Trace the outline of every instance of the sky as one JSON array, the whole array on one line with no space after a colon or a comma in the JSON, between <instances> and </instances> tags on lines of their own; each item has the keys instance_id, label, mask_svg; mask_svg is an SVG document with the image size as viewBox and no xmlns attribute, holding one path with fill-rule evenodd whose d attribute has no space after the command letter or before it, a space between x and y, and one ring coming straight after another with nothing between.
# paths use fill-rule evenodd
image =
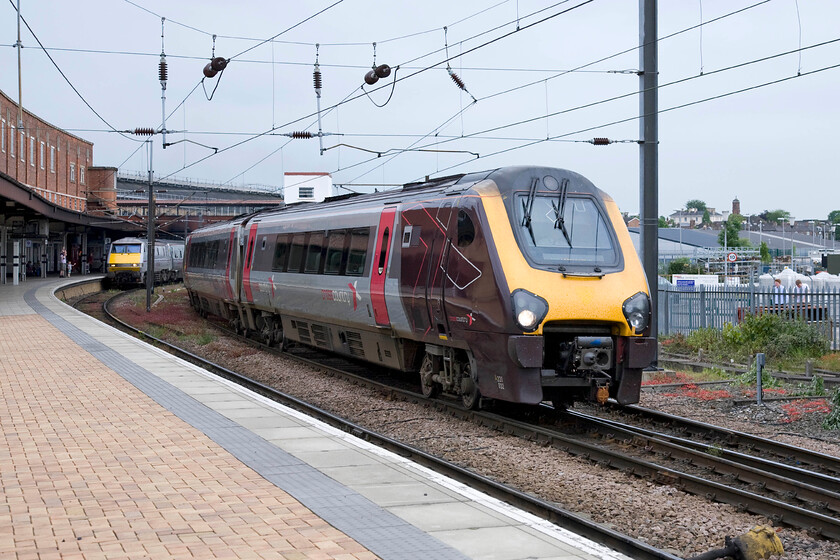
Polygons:
<instances>
[{"instance_id":1,"label":"sky","mask_svg":"<svg viewBox=\"0 0 840 560\"><path fill-rule=\"evenodd\" d=\"M155 178L186 178L225 184L282 187L284 172L328 172L342 189L364 192L423 179L513 165L547 165L581 172L614 198L623 212L639 212L639 2L632 0L476 0L407 2L364 0L273 1L157 0L20 0L21 14L31 28L21 25L22 106L47 121L94 143L94 164L145 175L149 167L147 147L136 136L114 133L141 127L161 129L163 117L158 67L162 48L167 55L166 150L161 135L153 136L152 160ZM836 131L840 115L840 43L840 3L814 0L672 0L659 2L659 215L669 215L695 198L720 211L730 209L733 198L740 199L742 215L783 208L797 219L823 219L840 205ZM18 100L17 0L0 5L0 90ZM319 131L313 69L317 59L322 76L320 138L291 139L292 131ZM369 87L362 79L375 63L390 65L392 74ZM201 69L214 56L230 59L225 71L205 80ZM599 147L585 141L602 136L619 142ZM450 69L466 84L464 92L449 75ZM32 32L56 62L51 63Z\"/></svg>"}]
</instances>

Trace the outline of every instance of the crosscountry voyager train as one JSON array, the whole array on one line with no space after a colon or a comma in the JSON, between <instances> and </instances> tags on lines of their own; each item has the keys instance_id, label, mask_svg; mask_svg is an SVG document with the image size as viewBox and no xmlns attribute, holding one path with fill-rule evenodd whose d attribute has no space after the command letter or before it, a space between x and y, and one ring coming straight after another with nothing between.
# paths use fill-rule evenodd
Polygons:
<instances>
[{"instance_id":1,"label":"crosscountry voyager train","mask_svg":"<svg viewBox=\"0 0 840 560\"><path fill-rule=\"evenodd\" d=\"M147 239L129 237L120 239L112 243L109 252L106 267L106 280L118 285L133 284L144 284L148 268ZM178 280L183 277L183 261L185 244L171 241L159 241L154 244L154 283L165 283Z\"/></svg>"},{"instance_id":2,"label":"crosscountry voyager train","mask_svg":"<svg viewBox=\"0 0 840 560\"><path fill-rule=\"evenodd\" d=\"M399 190L361 195L349 195L250 214L194 231L188 238L184 280L192 304L202 315L213 314L228 320L239 331L276 345L296 342L397 369L417 372L425 396L445 393L459 397L467 408L478 407L482 398L534 404L549 400L559 407L578 400L603 402L610 397L623 404L638 402L642 372L654 360L656 339L649 337L650 303L646 278L615 201L579 174L561 169L541 167L510 167L407 184Z\"/></svg>"}]
</instances>

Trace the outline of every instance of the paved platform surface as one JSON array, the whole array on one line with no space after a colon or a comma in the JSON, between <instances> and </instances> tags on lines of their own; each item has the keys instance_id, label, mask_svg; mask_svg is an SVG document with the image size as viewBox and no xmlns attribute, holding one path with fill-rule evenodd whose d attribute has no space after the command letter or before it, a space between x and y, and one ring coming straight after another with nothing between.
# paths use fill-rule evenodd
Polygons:
<instances>
[{"instance_id":1,"label":"paved platform surface","mask_svg":"<svg viewBox=\"0 0 840 560\"><path fill-rule=\"evenodd\" d=\"M622 559L626 557L555 526L223 380L71 309L53 296L54 288L79 279L32 279L17 286L0 285L0 558L155 558L414 559Z\"/></svg>"}]
</instances>

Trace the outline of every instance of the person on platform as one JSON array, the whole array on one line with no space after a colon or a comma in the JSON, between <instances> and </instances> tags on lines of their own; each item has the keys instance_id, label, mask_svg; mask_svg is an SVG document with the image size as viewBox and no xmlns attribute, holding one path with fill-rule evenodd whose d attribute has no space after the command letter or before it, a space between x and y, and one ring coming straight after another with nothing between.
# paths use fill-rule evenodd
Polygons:
<instances>
[{"instance_id":1,"label":"person on platform","mask_svg":"<svg viewBox=\"0 0 840 560\"><path fill-rule=\"evenodd\" d=\"M800 278L795 281L795 286L793 289L794 297L794 301L802 304L806 303L808 299L808 295L810 288L808 285L803 283Z\"/></svg>"},{"instance_id":2,"label":"person on platform","mask_svg":"<svg viewBox=\"0 0 840 560\"><path fill-rule=\"evenodd\" d=\"M60 255L60 263L61 265L59 273L59 277L65 277L67 273L67 259L66 250L62 248Z\"/></svg>"},{"instance_id":3,"label":"person on platform","mask_svg":"<svg viewBox=\"0 0 840 560\"><path fill-rule=\"evenodd\" d=\"M774 280L773 297L773 303L776 305L783 305L788 303L789 299L786 288L781 284L781 280L777 278Z\"/></svg>"}]
</instances>

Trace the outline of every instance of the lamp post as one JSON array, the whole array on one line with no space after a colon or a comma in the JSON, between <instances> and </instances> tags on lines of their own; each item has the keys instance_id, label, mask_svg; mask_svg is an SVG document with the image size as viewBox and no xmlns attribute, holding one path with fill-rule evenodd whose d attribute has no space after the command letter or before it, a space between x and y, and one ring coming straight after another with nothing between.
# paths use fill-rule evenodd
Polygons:
<instances>
[{"instance_id":1,"label":"lamp post","mask_svg":"<svg viewBox=\"0 0 840 560\"><path fill-rule=\"evenodd\" d=\"M679 235L680 251L681 257L683 254L682 230L682 225L684 214L684 209L680 209L679 212L680 212L679 217L678 225L679 229Z\"/></svg>"}]
</instances>

